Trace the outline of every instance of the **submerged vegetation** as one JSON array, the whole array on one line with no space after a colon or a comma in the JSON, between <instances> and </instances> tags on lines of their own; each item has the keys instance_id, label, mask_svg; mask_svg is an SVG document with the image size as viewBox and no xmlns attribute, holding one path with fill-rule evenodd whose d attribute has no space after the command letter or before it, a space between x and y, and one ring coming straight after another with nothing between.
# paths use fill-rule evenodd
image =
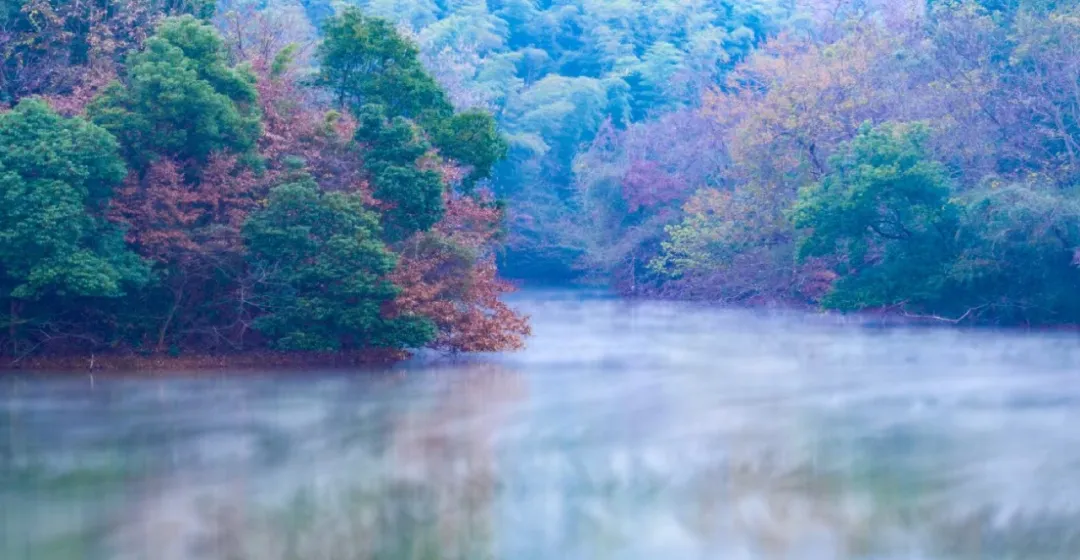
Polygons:
<instances>
[{"instance_id":1,"label":"submerged vegetation","mask_svg":"<svg viewBox=\"0 0 1080 560\"><path fill-rule=\"evenodd\" d=\"M283 19L261 12L214 25L212 5L127 0L86 5L63 2L17 2L0 16L4 50L2 101L12 107L0 113L0 297L3 301L3 350L17 361L35 355L234 353L263 351L360 352L435 347L450 351L492 351L518 348L529 331L527 322L499 300L511 287L494 276L493 247L502 214L483 182L507 149L488 112L455 112L442 89L421 66L415 46L384 21L350 8L324 20L325 38L314 50L294 40Z\"/></svg>"}]
</instances>

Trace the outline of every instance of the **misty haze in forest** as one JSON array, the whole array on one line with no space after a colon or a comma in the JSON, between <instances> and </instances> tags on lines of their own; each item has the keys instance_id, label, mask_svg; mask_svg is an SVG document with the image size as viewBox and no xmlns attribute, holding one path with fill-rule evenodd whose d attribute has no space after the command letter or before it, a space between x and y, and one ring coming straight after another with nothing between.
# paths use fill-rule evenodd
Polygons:
<instances>
[{"instance_id":1,"label":"misty haze in forest","mask_svg":"<svg viewBox=\"0 0 1080 560\"><path fill-rule=\"evenodd\" d=\"M115 351L175 355L272 350L394 356L399 350L426 347L469 352L518 348L528 333L527 321L499 301L509 283L605 285L627 295L884 313L943 322L1042 326L1075 324L1080 316L1080 208L1075 191L1080 145L1080 8L1073 2L1018 0L873 2L853 0L573 0L230 1L215 5L207 0L17 0L0 13L0 86L3 195L0 260L6 353L19 358Z\"/></svg>"}]
</instances>

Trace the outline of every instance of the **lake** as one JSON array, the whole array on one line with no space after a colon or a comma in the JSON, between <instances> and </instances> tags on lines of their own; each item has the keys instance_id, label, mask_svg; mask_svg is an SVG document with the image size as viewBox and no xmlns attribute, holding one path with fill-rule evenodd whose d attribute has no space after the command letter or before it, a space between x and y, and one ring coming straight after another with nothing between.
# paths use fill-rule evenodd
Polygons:
<instances>
[{"instance_id":1,"label":"lake","mask_svg":"<svg viewBox=\"0 0 1080 560\"><path fill-rule=\"evenodd\" d=\"M426 355L384 371L314 371L131 377L19 375L0 376L0 559L133 559L171 560L656 559L1080 559L1080 335L1064 333L876 326L861 320L774 310L735 310L683 303L618 300L587 292L533 291L515 295L513 303L532 316L535 334L525 352L460 359Z\"/></svg>"}]
</instances>

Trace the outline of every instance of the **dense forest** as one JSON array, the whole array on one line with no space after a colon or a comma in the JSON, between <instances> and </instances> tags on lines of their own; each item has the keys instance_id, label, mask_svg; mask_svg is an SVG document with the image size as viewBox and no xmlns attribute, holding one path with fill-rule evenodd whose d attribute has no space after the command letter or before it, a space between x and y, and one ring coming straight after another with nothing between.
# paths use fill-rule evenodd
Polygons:
<instances>
[{"instance_id":1,"label":"dense forest","mask_svg":"<svg viewBox=\"0 0 1080 560\"><path fill-rule=\"evenodd\" d=\"M612 283L626 293L704 299L732 303L782 302L848 311L876 310L955 322L976 321L1004 324L1059 324L1080 322L1080 195L1075 192L1080 166L1080 7L1077 2L1038 0L952 0L877 2L855 0L636 2L627 0L367 1L361 8L392 19L415 37L425 61L459 107L491 108L509 140L509 157L496 167L493 188L511 210L507 272L532 277L585 277Z\"/></svg>"},{"instance_id":2,"label":"dense forest","mask_svg":"<svg viewBox=\"0 0 1080 560\"><path fill-rule=\"evenodd\" d=\"M758 45L785 28L805 26L793 1L699 0L559 0L544 2L528 0L434 2L430 0L385 1L369 0L358 3L365 11L397 21L420 45L426 65L446 88L457 107L481 107L493 111L509 142L508 157L497 167L493 189L509 203L510 235L503 261L508 273L533 279L567 280L592 270L613 249L607 239L588 239L593 222L587 212L589 206L578 196L581 183L605 168L605 164L582 157L603 130L623 130L671 112L693 106ZM651 181L652 177L640 176L636 181Z\"/></svg>"},{"instance_id":3,"label":"dense forest","mask_svg":"<svg viewBox=\"0 0 1080 560\"><path fill-rule=\"evenodd\" d=\"M704 299L728 303L781 303L847 311L876 310L947 321L1042 325L1080 323L1080 2L1043 0L303 0L15 0L0 12L0 224L0 288L6 353L17 357L45 351L226 352L255 349L322 351L434 347L455 352L519 348L528 323L499 300L511 287L495 271L530 280L606 282L625 294Z\"/></svg>"},{"instance_id":4,"label":"dense forest","mask_svg":"<svg viewBox=\"0 0 1080 560\"><path fill-rule=\"evenodd\" d=\"M498 299L510 287L496 277L492 246L502 234L501 211L489 191L479 185L507 149L489 112L453 110L446 93L423 68L416 47L387 22L347 9L322 21L325 39L314 45L294 41L285 21L265 12L218 20L213 5L151 0L80 2L30 0L6 5L0 24L3 49L2 100L11 107L0 115L0 296L4 301L4 350L18 359L31 353L82 354L106 351L137 353L232 352L257 350L358 352L429 347L450 351L492 351L520 347L529 325Z\"/></svg>"}]
</instances>

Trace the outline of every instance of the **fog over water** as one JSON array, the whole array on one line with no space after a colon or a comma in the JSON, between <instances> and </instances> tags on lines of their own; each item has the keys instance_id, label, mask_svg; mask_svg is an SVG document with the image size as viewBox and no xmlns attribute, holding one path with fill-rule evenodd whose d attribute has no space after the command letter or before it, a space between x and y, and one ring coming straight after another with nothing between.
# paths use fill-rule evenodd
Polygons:
<instances>
[{"instance_id":1,"label":"fog over water","mask_svg":"<svg viewBox=\"0 0 1080 560\"><path fill-rule=\"evenodd\" d=\"M244 373L153 378L19 375L0 376L0 559L515 559L1080 559L1080 336L1068 333L873 326L864 321L785 311L723 309L687 303L622 301L584 292L526 291L513 302L532 316L535 334L524 352L459 360L427 356L385 371Z\"/></svg>"}]
</instances>

